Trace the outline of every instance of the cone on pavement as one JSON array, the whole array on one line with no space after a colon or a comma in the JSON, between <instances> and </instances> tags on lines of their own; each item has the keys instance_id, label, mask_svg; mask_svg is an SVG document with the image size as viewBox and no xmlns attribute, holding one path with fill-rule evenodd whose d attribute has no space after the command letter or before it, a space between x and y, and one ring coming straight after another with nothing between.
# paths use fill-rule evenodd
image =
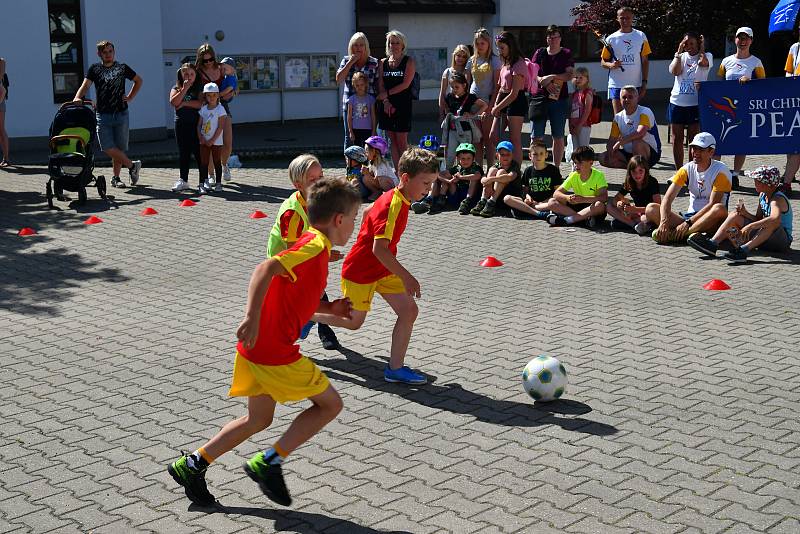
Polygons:
<instances>
[{"instance_id":1,"label":"cone on pavement","mask_svg":"<svg viewBox=\"0 0 800 534\"><path fill-rule=\"evenodd\" d=\"M503 265L503 262L493 256L489 255L479 263L482 267L498 267Z\"/></svg>"},{"instance_id":2,"label":"cone on pavement","mask_svg":"<svg viewBox=\"0 0 800 534\"><path fill-rule=\"evenodd\" d=\"M250 218L255 219L257 219L266 218L267 216L263 211L259 210L255 210L250 216Z\"/></svg>"},{"instance_id":3,"label":"cone on pavement","mask_svg":"<svg viewBox=\"0 0 800 534\"><path fill-rule=\"evenodd\" d=\"M18 236L24 237L25 236L36 235L37 233L35 229L29 227L25 227L21 229L20 229L18 233Z\"/></svg>"},{"instance_id":4,"label":"cone on pavement","mask_svg":"<svg viewBox=\"0 0 800 534\"><path fill-rule=\"evenodd\" d=\"M158 214L157 210L151 207L147 207L141 211L139 215L145 216L149 216Z\"/></svg>"},{"instance_id":5,"label":"cone on pavement","mask_svg":"<svg viewBox=\"0 0 800 534\"><path fill-rule=\"evenodd\" d=\"M196 204L196 202L190 199L186 199L182 201L181 201L179 205L182 207L188 207L195 206Z\"/></svg>"},{"instance_id":6,"label":"cone on pavement","mask_svg":"<svg viewBox=\"0 0 800 534\"><path fill-rule=\"evenodd\" d=\"M718 279L712 279L703 286L704 289L717 291L720 290L728 290L732 288L727 283L722 280Z\"/></svg>"},{"instance_id":7,"label":"cone on pavement","mask_svg":"<svg viewBox=\"0 0 800 534\"><path fill-rule=\"evenodd\" d=\"M84 224L88 225L92 225L97 224L104 222L102 219L94 215L92 215L84 221Z\"/></svg>"}]
</instances>

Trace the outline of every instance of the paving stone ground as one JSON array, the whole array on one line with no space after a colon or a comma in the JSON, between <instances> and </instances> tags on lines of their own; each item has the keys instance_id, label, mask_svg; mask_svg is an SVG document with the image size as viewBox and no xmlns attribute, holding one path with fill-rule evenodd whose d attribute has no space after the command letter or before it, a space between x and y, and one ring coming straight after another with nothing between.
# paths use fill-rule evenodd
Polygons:
<instances>
[{"instance_id":1,"label":"paving stone ground","mask_svg":"<svg viewBox=\"0 0 800 534\"><path fill-rule=\"evenodd\" d=\"M301 349L326 371L346 403L341 416L290 458L285 471L296 502L290 510L272 505L240 470L245 458L270 445L304 404L280 407L273 426L219 460L207 477L222 506L212 511L192 507L164 469L182 450L194 450L224 423L244 413L244 400L227 398L237 325L242 316L249 274L264 254L266 237L280 201L290 193L284 163L240 169L223 195L203 197L194 208L182 208L169 190L176 170L144 168L140 188L119 192L111 210L92 193L86 207L53 212L44 209L44 169L28 167L22 174L0 173L0 532L158 532L431 533L800 532L800 398L798 254L755 256L747 266L702 259L689 247L659 247L650 240L627 234L549 228L544 222L486 219L449 213L411 217L398 257L421 282L423 298L407 361L430 375L434 383L419 387L388 385L382 379L393 321L389 307L378 300L360 332L338 332L345 351L329 353L312 334ZM535 407L521 389L520 372L526 362L542 352L560 358L571 375L566 401ZM731 291L705 292L702 285L714 277L730 283ZM506 263L499 269L482 269L477 262L490 253ZM338 296L338 264L332 268L328 293ZM745 201L753 207L752 180L743 179ZM39 235L22 239L15 234L23 226L35 227ZM103 225L83 226L90 213L105 219ZM654 171L662 184L671 173L662 166ZM257 208L270 216L259 221L247 217ZM138 215L147 205L159 211L156 217ZM613 171L609 181L619 185L623 174ZM326 174L334 173L339 162L327 162Z\"/></svg>"}]
</instances>

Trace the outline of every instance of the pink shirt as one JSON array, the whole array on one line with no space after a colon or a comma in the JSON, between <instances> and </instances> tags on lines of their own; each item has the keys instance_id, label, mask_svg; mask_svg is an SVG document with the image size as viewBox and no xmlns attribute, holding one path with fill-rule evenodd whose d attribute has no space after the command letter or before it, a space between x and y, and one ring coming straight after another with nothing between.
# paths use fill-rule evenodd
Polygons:
<instances>
[{"instance_id":1,"label":"pink shirt","mask_svg":"<svg viewBox=\"0 0 800 534\"><path fill-rule=\"evenodd\" d=\"M500 91L506 93L510 93L512 89L513 79L513 75L520 75L527 79L527 67L524 59L519 59L514 65L510 66L504 64L500 70L499 81L500 87Z\"/></svg>"}]
</instances>

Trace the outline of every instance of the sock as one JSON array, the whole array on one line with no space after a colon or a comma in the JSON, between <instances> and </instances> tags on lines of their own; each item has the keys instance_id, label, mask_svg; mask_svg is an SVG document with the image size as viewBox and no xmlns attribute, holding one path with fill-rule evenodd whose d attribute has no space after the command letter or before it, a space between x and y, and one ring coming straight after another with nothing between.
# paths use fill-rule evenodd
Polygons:
<instances>
[{"instance_id":1,"label":"sock","mask_svg":"<svg viewBox=\"0 0 800 534\"><path fill-rule=\"evenodd\" d=\"M564 218L564 219L567 224L573 224L575 221L575 217L573 216L568 216Z\"/></svg>"},{"instance_id":2,"label":"sock","mask_svg":"<svg viewBox=\"0 0 800 534\"><path fill-rule=\"evenodd\" d=\"M276 442L272 447L264 452L264 458L265 462L271 465L278 465L282 463L285 458L288 454L284 452Z\"/></svg>"},{"instance_id":3,"label":"sock","mask_svg":"<svg viewBox=\"0 0 800 534\"><path fill-rule=\"evenodd\" d=\"M201 471L206 469L214 459L209 456L202 447L197 450L187 457L187 463L190 469L197 471Z\"/></svg>"}]
</instances>

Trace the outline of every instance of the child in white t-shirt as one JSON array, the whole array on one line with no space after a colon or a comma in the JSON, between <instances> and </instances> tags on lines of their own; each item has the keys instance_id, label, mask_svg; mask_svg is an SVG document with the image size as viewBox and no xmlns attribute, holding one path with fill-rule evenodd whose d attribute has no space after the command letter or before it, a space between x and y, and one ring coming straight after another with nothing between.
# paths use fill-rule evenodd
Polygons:
<instances>
[{"instance_id":1,"label":"child in white t-shirt","mask_svg":"<svg viewBox=\"0 0 800 534\"><path fill-rule=\"evenodd\" d=\"M216 178L222 176L221 152L223 144L223 139L222 135L227 118L227 114L219 101L219 88L215 82L205 84L203 91L204 98L206 103L202 106L199 112L198 131L198 136L200 143L200 154L201 158L200 173L201 184L198 188L199 195L213 191L223 192L222 181L218 178L215 185L211 184L208 178L208 170L209 158L213 160Z\"/></svg>"}]
</instances>

